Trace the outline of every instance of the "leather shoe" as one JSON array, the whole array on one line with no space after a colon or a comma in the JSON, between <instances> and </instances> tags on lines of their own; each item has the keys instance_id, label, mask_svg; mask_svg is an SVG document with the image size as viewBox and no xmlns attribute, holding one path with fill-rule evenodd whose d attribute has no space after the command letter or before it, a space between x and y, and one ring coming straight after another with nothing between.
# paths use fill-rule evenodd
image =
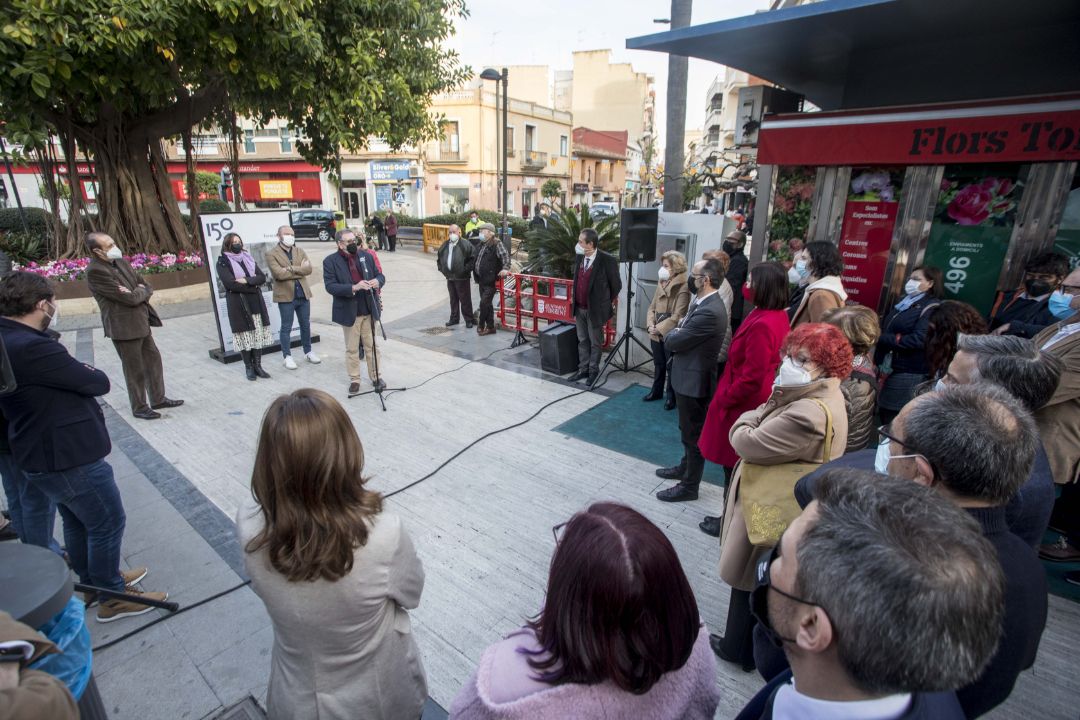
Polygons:
<instances>
[{"instance_id":1,"label":"leather shoe","mask_svg":"<svg viewBox=\"0 0 1080 720\"><path fill-rule=\"evenodd\" d=\"M356 382L352 382L349 386L348 391L349 396L357 395L360 391L360 383Z\"/></svg>"},{"instance_id":2,"label":"leather shoe","mask_svg":"<svg viewBox=\"0 0 1080 720\"><path fill-rule=\"evenodd\" d=\"M579 381L588 377L588 372L579 370L573 374L568 378L568 381L573 382Z\"/></svg>"},{"instance_id":3,"label":"leather shoe","mask_svg":"<svg viewBox=\"0 0 1080 720\"><path fill-rule=\"evenodd\" d=\"M459 324L459 321L450 321L445 323L445 327L451 327L455 326Z\"/></svg>"},{"instance_id":4,"label":"leather shoe","mask_svg":"<svg viewBox=\"0 0 1080 720\"><path fill-rule=\"evenodd\" d=\"M649 402L661 399L662 394L654 391L650 391L647 395L642 398L642 401Z\"/></svg>"},{"instance_id":5,"label":"leather shoe","mask_svg":"<svg viewBox=\"0 0 1080 720\"><path fill-rule=\"evenodd\" d=\"M719 537L722 526L722 518L710 516L706 516L699 526L702 532L713 537Z\"/></svg>"},{"instance_id":6,"label":"leather shoe","mask_svg":"<svg viewBox=\"0 0 1080 720\"><path fill-rule=\"evenodd\" d=\"M587 379L587 384L590 389L595 385L598 379L598 373L589 373Z\"/></svg>"},{"instance_id":7,"label":"leather shoe","mask_svg":"<svg viewBox=\"0 0 1080 720\"><path fill-rule=\"evenodd\" d=\"M673 398L669 398L665 401L664 408L667 411L669 411L676 408L676 403Z\"/></svg>"},{"instance_id":8,"label":"leather shoe","mask_svg":"<svg viewBox=\"0 0 1080 720\"><path fill-rule=\"evenodd\" d=\"M667 489L657 492L656 495L657 499L666 502L678 502L698 500L698 491L696 487L686 485L680 482L680 483Z\"/></svg>"},{"instance_id":9,"label":"leather shoe","mask_svg":"<svg viewBox=\"0 0 1080 720\"><path fill-rule=\"evenodd\" d=\"M669 479L680 480L685 479L686 471L686 465L682 463L678 465L664 468L660 468L655 471L656 476L665 479Z\"/></svg>"},{"instance_id":10,"label":"leather shoe","mask_svg":"<svg viewBox=\"0 0 1080 720\"><path fill-rule=\"evenodd\" d=\"M1066 541L1064 537L1060 537L1058 541L1052 544L1044 544L1039 546L1038 550L1038 554L1041 559L1054 562L1073 562L1080 561L1080 549L1075 548Z\"/></svg>"},{"instance_id":11,"label":"leather shoe","mask_svg":"<svg viewBox=\"0 0 1080 720\"><path fill-rule=\"evenodd\" d=\"M150 420L162 418L161 414L151 409L147 409L145 410L133 412L134 417L139 419Z\"/></svg>"},{"instance_id":12,"label":"leather shoe","mask_svg":"<svg viewBox=\"0 0 1080 720\"><path fill-rule=\"evenodd\" d=\"M741 662L727 654L723 647L724 638L716 634L710 634L709 643L712 650L720 659L733 664L739 664L744 672L752 672L756 667L752 659L748 662Z\"/></svg>"},{"instance_id":13,"label":"leather shoe","mask_svg":"<svg viewBox=\"0 0 1080 720\"><path fill-rule=\"evenodd\" d=\"M173 408L178 407L184 404L184 401L179 399L171 399L165 398L162 402L155 404L151 404L151 408L155 410Z\"/></svg>"}]
</instances>

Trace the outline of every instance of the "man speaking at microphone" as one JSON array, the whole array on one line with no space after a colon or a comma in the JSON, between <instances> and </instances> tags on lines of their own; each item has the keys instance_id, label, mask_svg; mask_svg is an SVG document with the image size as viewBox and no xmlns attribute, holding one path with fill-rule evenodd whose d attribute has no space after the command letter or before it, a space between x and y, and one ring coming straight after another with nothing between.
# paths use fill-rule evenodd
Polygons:
<instances>
[{"instance_id":1,"label":"man speaking at microphone","mask_svg":"<svg viewBox=\"0 0 1080 720\"><path fill-rule=\"evenodd\" d=\"M323 261L324 288L333 298L332 321L343 327L347 370L350 378L348 393L352 397L360 392L361 383L360 346L362 342L369 376L375 390L380 390L386 386L379 373L379 359L374 341L374 321L379 319L379 306L375 292L385 284L385 277L377 269L373 256L365 250L358 248L355 232L349 228L336 233L338 252L329 254Z\"/></svg>"}]
</instances>

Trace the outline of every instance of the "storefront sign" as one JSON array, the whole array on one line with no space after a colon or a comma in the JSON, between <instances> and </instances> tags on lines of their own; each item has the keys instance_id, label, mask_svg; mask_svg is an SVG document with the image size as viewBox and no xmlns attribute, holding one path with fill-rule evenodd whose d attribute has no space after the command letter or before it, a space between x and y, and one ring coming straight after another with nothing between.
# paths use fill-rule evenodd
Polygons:
<instances>
[{"instance_id":1,"label":"storefront sign","mask_svg":"<svg viewBox=\"0 0 1080 720\"><path fill-rule=\"evenodd\" d=\"M369 163L370 178L374 181L384 181L405 180L409 179L409 161L405 160L399 161L373 161Z\"/></svg>"},{"instance_id":2,"label":"storefront sign","mask_svg":"<svg viewBox=\"0 0 1080 720\"><path fill-rule=\"evenodd\" d=\"M1080 101L1060 101L1051 103L974 108L958 108L859 115L836 113L809 113L802 117L784 116L763 122L759 138L758 161L763 164L826 166L864 164L912 164L984 163L1080 160Z\"/></svg>"},{"instance_id":3,"label":"storefront sign","mask_svg":"<svg viewBox=\"0 0 1080 720\"><path fill-rule=\"evenodd\" d=\"M392 209L393 193L394 189L392 185L384 184L380 184L375 187L376 210L388 210Z\"/></svg>"},{"instance_id":4,"label":"storefront sign","mask_svg":"<svg viewBox=\"0 0 1080 720\"><path fill-rule=\"evenodd\" d=\"M893 231L899 202L849 200L846 204L842 228L838 246L844 265L842 281L850 299L860 304L873 308L877 307L889 257Z\"/></svg>"},{"instance_id":5,"label":"storefront sign","mask_svg":"<svg viewBox=\"0 0 1080 720\"><path fill-rule=\"evenodd\" d=\"M589 192L590 186L586 183L573 183L572 188L572 192L577 193L581 192L585 193Z\"/></svg>"},{"instance_id":6,"label":"storefront sign","mask_svg":"<svg viewBox=\"0 0 1080 720\"><path fill-rule=\"evenodd\" d=\"M438 183L443 187L463 187L467 188L469 185L469 175L462 173L441 173L437 175Z\"/></svg>"},{"instance_id":7,"label":"storefront sign","mask_svg":"<svg viewBox=\"0 0 1080 720\"><path fill-rule=\"evenodd\" d=\"M259 194L261 199L293 199L292 183L288 180L259 180Z\"/></svg>"}]
</instances>

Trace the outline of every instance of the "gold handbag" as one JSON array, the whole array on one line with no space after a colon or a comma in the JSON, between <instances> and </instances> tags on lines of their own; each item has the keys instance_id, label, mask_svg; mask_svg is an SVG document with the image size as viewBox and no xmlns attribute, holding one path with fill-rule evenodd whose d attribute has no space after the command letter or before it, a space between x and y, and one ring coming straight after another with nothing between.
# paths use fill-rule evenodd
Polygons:
<instances>
[{"instance_id":1,"label":"gold handbag","mask_svg":"<svg viewBox=\"0 0 1080 720\"><path fill-rule=\"evenodd\" d=\"M798 480L830 460L833 430L831 412L823 402L813 399L825 411L826 421L823 456L822 463L806 462L793 462L774 465L763 465L741 461L740 466L739 498L750 543L755 546L768 547L775 545L786 528L802 511L794 495L794 487Z\"/></svg>"}]
</instances>

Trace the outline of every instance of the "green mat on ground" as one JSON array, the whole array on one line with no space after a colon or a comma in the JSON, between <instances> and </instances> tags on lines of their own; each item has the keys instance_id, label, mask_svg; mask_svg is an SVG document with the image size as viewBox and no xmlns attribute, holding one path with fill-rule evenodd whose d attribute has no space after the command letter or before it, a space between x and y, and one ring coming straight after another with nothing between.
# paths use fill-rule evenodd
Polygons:
<instances>
[{"instance_id":1,"label":"green mat on ground","mask_svg":"<svg viewBox=\"0 0 1080 720\"><path fill-rule=\"evenodd\" d=\"M663 401L645 402L641 401L650 389L635 383L588 410L561 424L553 430L586 442L649 462L657 467L672 466L679 462L683 452L678 425L677 410L665 411ZM703 481L722 486L725 480L722 466L706 462Z\"/></svg>"}]
</instances>

